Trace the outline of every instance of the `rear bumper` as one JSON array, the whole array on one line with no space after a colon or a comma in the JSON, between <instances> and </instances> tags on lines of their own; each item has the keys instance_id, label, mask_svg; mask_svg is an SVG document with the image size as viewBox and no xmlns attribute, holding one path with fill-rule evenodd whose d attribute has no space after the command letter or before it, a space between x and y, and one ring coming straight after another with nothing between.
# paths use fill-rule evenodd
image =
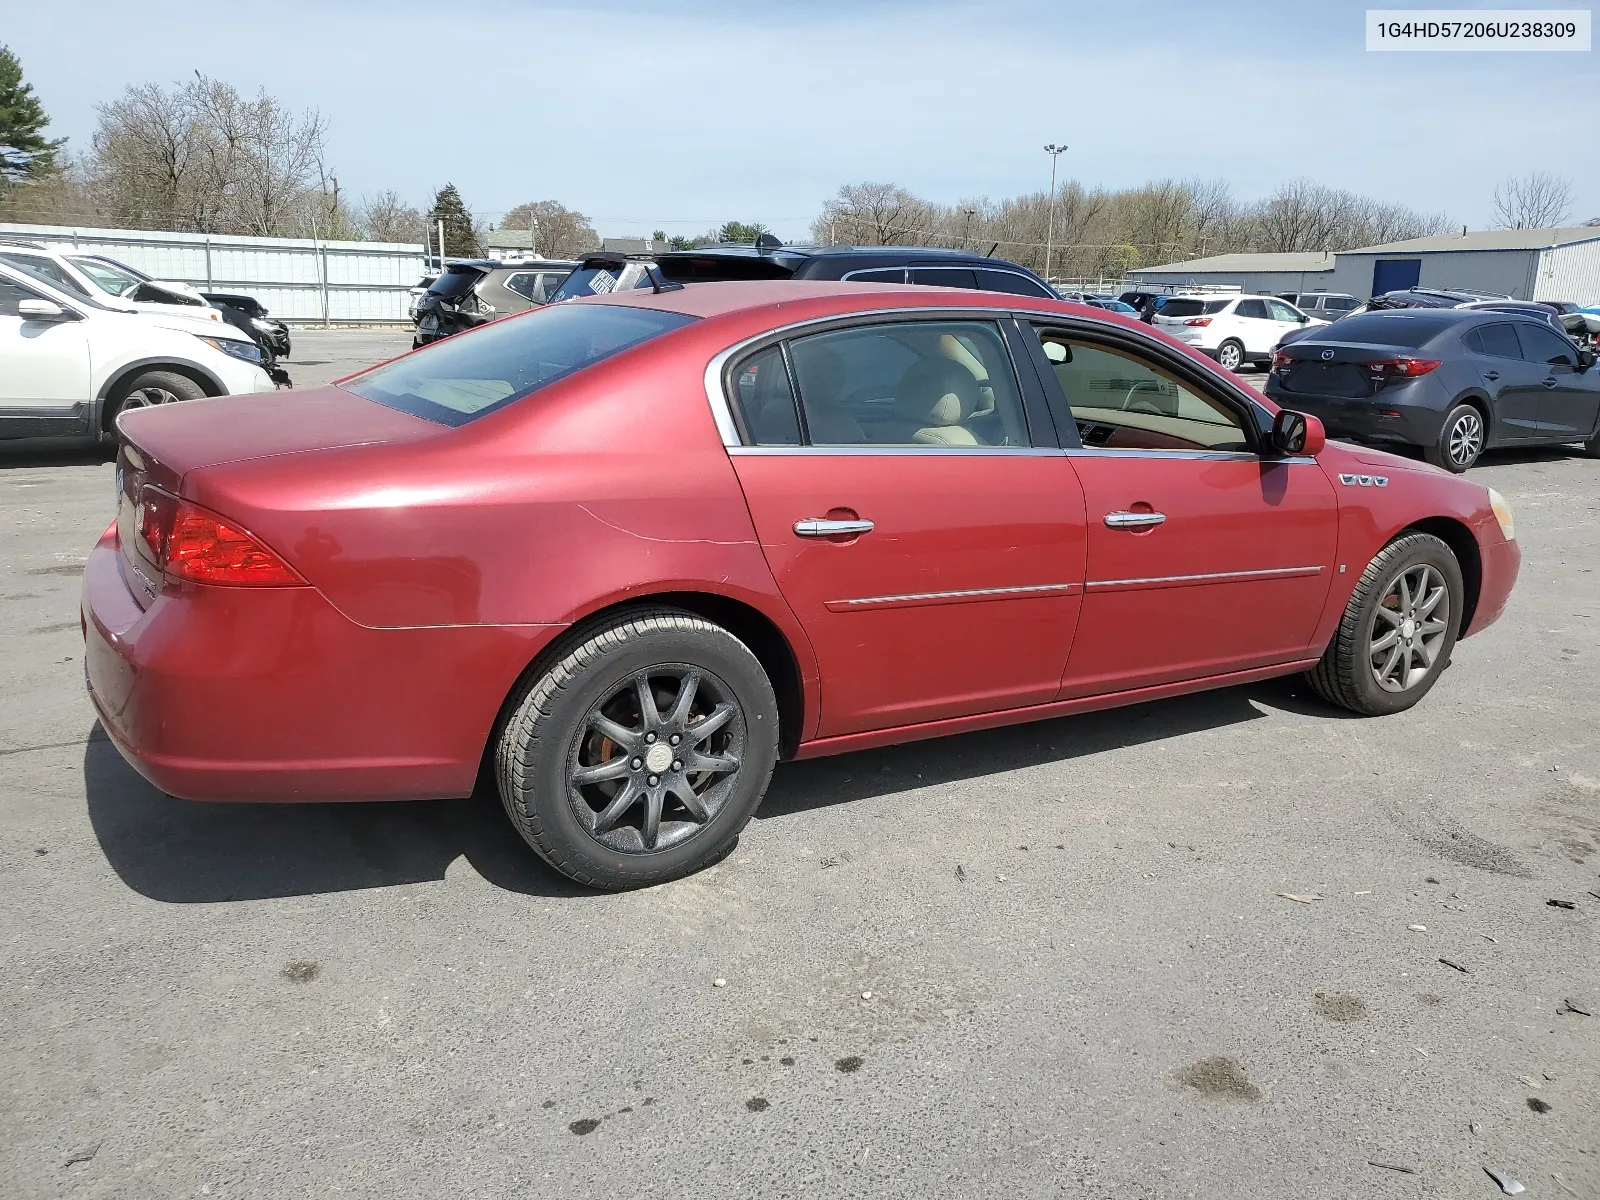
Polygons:
<instances>
[{"instance_id":1,"label":"rear bumper","mask_svg":"<svg viewBox=\"0 0 1600 1200\"><path fill-rule=\"evenodd\" d=\"M563 627L545 626L374 629L358 625L339 613L313 588L170 587L142 610L127 587L114 531L95 548L86 565L81 605L87 686L103 727L126 760L157 788L182 799L222 801L320 801L464 796L472 792L484 748L502 703L527 664Z\"/></svg>"},{"instance_id":2,"label":"rear bumper","mask_svg":"<svg viewBox=\"0 0 1600 1200\"><path fill-rule=\"evenodd\" d=\"M1477 606L1464 636L1476 634L1494 623L1503 613L1519 574L1521 558L1520 549L1516 542L1502 541L1485 546L1480 543L1482 576Z\"/></svg>"},{"instance_id":3,"label":"rear bumper","mask_svg":"<svg viewBox=\"0 0 1600 1200\"><path fill-rule=\"evenodd\" d=\"M1329 437L1383 444L1426 446L1438 441L1444 413L1409 396L1383 395L1367 398L1329 397L1290 391L1280 387L1275 373L1266 381L1265 394L1281 407L1317 416Z\"/></svg>"}]
</instances>

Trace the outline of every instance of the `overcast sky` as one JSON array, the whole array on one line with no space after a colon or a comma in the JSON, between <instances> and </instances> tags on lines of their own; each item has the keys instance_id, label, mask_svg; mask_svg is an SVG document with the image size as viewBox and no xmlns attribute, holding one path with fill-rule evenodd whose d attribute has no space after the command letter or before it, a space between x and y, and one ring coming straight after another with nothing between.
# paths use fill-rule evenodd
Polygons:
<instances>
[{"instance_id":1,"label":"overcast sky","mask_svg":"<svg viewBox=\"0 0 1600 1200\"><path fill-rule=\"evenodd\" d=\"M1298 175L1436 212L1477 228L1490 224L1493 184L1503 176L1547 168L1574 181L1576 222L1600 214L1600 155L1595 154L1595 53L1366 53L1362 4L1043 0L980 4L942 0L587 0L583 3L328 0L196 5L190 0L75 0L68 4L17 3L0 29L52 117L54 134L86 147L99 105L136 81L178 82L198 70L329 118L331 160L352 199L391 187L421 205L446 180L488 221L523 200L555 198L590 215L602 233L697 232L727 219L763 221L784 237L800 237L823 202L843 183L891 180L940 203L1044 189L1050 174L1044 142L1066 142L1062 176L1114 188L1164 177L1222 177L1249 200Z\"/></svg>"}]
</instances>

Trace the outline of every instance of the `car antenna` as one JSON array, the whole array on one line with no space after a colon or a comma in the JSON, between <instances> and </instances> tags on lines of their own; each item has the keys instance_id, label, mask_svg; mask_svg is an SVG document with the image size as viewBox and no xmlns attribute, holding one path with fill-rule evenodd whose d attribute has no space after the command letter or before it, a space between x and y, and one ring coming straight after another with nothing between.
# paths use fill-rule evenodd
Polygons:
<instances>
[{"instance_id":1,"label":"car antenna","mask_svg":"<svg viewBox=\"0 0 1600 1200\"><path fill-rule=\"evenodd\" d=\"M998 248L1000 242L996 241L991 247L984 257L988 258L993 256L993 255Z\"/></svg>"},{"instance_id":2,"label":"car antenna","mask_svg":"<svg viewBox=\"0 0 1600 1200\"><path fill-rule=\"evenodd\" d=\"M754 247L759 255L764 255L774 250L781 249L783 243L774 235L768 232L762 232L755 238Z\"/></svg>"}]
</instances>

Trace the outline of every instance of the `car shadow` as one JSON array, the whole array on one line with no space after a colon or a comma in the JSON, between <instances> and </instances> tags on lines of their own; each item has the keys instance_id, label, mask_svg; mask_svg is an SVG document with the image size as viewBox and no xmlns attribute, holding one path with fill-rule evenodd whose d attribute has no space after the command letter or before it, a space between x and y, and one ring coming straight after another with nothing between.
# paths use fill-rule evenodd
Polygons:
<instances>
[{"instance_id":1,"label":"car shadow","mask_svg":"<svg viewBox=\"0 0 1600 1200\"><path fill-rule=\"evenodd\" d=\"M145 897L168 903L213 903L308 895L442 880L451 864L463 856L484 880L506 890L532 896L584 897L598 894L564 879L526 847L487 788L468 799L330 804L209 804L177 800L159 791L128 766L97 724L84 747L84 773L89 819L110 865L125 884ZM779 766L756 819L772 820L904 790L1050 763L1251 721L1266 715L1263 707L1326 717L1349 716L1322 704L1291 678L1099 712Z\"/></svg>"},{"instance_id":2,"label":"car shadow","mask_svg":"<svg viewBox=\"0 0 1600 1200\"><path fill-rule=\"evenodd\" d=\"M1569 444L1523 447L1505 447L1485 450L1474 466L1499 465L1515 465L1556 462L1587 457L1581 445Z\"/></svg>"},{"instance_id":3,"label":"car shadow","mask_svg":"<svg viewBox=\"0 0 1600 1200\"><path fill-rule=\"evenodd\" d=\"M83 437L73 438L22 438L0 442L0 469L60 467L65 466L101 465L115 460L116 450L114 445L101 443Z\"/></svg>"}]
</instances>

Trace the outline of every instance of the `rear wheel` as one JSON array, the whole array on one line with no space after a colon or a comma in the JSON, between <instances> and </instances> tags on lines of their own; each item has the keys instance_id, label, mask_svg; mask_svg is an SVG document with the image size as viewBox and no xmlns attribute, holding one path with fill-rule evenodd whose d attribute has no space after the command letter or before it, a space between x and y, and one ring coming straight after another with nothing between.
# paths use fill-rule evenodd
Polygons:
<instances>
[{"instance_id":1,"label":"rear wheel","mask_svg":"<svg viewBox=\"0 0 1600 1200\"><path fill-rule=\"evenodd\" d=\"M1455 473L1464 472L1476 462L1485 445L1486 430L1482 413L1472 404L1458 404L1447 414L1435 444L1424 447L1424 456L1429 463Z\"/></svg>"},{"instance_id":2,"label":"rear wheel","mask_svg":"<svg viewBox=\"0 0 1600 1200\"><path fill-rule=\"evenodd\" d=\"M109 437L114 431L114 420L121 412L136 408L153 407L206 397L206 392L194 379L174 371L164 370L147 370L119 385L109 398L105 410L103 434Z\"/></svg>"},{"instance_id":3,"label":"rear wheel","mask_svg":"<svg viewBox=\"0 0 1600 1200\"><path fill-rule=\"evenodd\" d=\"M1243 344L1236 339L1229 338L1220 344L1217 353L1217 360L1220 366L1229 371L1237 371L1244 361L1245 351Z\"/></svg>"},{"instance_id":4,"label":"rear wheel","mask_svg":"<svg viewBox=\"0 0 1600 1200\"><path fill-rule=\"evenodd\" d=\"M654 609L625 614L585 636L528 685L498 741L496 778L506 811L525 840L555 869L588 886L615 890L656 884L695 872L727 852L764 795L778 752L778 713L773 689L759 662L745 644L720 627L681 610Z\"/></svg>"},{"instance_id":5,"label":"rear wheel","mask_svg":"<svg viewBox=\"0 0 1600 1200\"><path fill-rule=\"evenodd\" d=\"M1335 634L1320 663L1306 676L1313 689L1326 701L1362 715L1382 715L1404 711L1426 695L1450 659L1463 609L1464 590L1459 563L1446 544L1431 535L1416 533L1400 537L1375 556L1358 581Z\"/></svg>"}]
</instances>

